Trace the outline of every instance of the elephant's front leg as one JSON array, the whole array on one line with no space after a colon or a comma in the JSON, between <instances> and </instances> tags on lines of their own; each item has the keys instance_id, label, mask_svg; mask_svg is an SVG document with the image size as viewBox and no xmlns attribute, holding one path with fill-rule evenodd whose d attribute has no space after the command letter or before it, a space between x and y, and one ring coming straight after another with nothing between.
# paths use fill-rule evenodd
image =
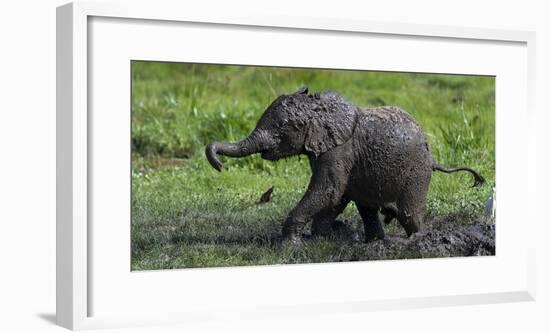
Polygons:
<instances>
[{"instance_id":1,"label":"elephant's front leg","mask_svg":"<svg viewBox=\"0 0 550 333\"><path fill-rule=\"evenodd\" d=\"M326 237L332 235L334 232L335 226L335 220L344 210L350 201L350 200L345 197L343 197L339 203L330 210L326 212L322 212L313 217L311 232L312 230L312 235L317 236Z\"/></svg>"},{"instance_id":2,"label":"elephant's front leg","mask_svg":"<svg viewBox=\"0 0 550 333\"><path fill-rule=\"evenodd\" d=\"M308 223L313 221L314 217L319 218L325 214L330 214L325 218L331 218L335 207L341 203L345 191L346 175L343 170L325 164L318 167L312 168L312 176L307 190L303 197L298 204L289 214L283 225L283 239L295 242L300 240L303 227Z\"/></svg>"}]
</instances>

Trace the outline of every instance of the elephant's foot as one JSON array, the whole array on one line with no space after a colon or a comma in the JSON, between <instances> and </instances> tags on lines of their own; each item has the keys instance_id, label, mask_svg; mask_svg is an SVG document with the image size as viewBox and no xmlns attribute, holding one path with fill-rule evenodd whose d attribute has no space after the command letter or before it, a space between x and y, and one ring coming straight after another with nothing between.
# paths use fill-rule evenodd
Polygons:
<instances>
[{"instance_id":1,"label":"elephant's foot","mask_svg":"<svg viewBox=\"0 0 550 333\"><path fill-rule=\"evenodd\" d=\"M320 238L340 240L357 240L357 236L352 225L346 221L337 220L333 220L328 222L324 224L322 228L312 226L312 236L315 238Z\"/></svg>"},{"instance_id":2,"label":"elephant's foot","mask_svg":"<svg viewBox=\"0 0 550 333\"><path fill-rule=\"evenodd\" d=\"M366 225L365 228L365 242L370 242L380 240L384 240L385 236L385 232L384 231L381 223L377 226L373 226L373 224Z\"/></svg>"},{"instance_id":3,"label":"elephant's foot","mask_svg":"<svg viewBox=\"0 0 550 333\"><path fill-rule=\"evenodd\" d=\"M420 226L422 222L423 218L420 214L410 214L405 210L399 214L397 218L401 225L404 229L406 233L407 237L412 237L410 236L416 233L420 230Z\"/></svg>"},{"instance_id":4,"label":"elephant's foot","mask_svg":"<svg viewBox=\"0 0 550 333\"><path fill-rule=\"evenodd\" d=\"M287 219L287 220L283 226L282 233L282 241L283 245L286 245L290 244L295 245L299 245L302 243L302 239L301 234L298 230L300 229L291 219Z\"/></svg>"},{"instance_id":5,"label":"elephant's foot","mask_svg":"<svg viewBox=\"0 0 550 333\"><path fill-rule=\"evenodd\" d=\"M352 226L348 221L343 221L337 220L332 224L333 236L339 239L355 239L355 233Z\"/></svg>"},{"instance_id":6,"label":"elephant's foot","mask_svg":"<svg viewBox=\"0 0 550 333\"><path fill-rule=\"evenodd\" d=\"M327 220L314 220L312 224L311 231L312 236L315 237L327 237L331 236L334 231L334 225L335 221Z\"/></svg>"},{"instance_id":7,"label":"elephant's foot","mask_svg":"<svg viewBox=\"0 0 550 333\"><path fill-rule=\"evenodd\" d=\"M323 210L322 212L314 216L311 229L312 236L317 237L332 237L337 236L343 231L350 228L343 222L335 219L340 214L341 214L348 204L350 200L345 197L342 197L337 204L328 209Z\"/></svg>"},{"instance_id":8,"label":"elephant's foot","mask_svg":"<svg viewBox=\"0 0 550 333\"><path fill-rule=\"evenodd\" d=\"M392 203L385 203L381 208L381 213L384 217L383 221L386 225L392 222L394 220L393 219L397 218L398 211L397 207L395 203L391 202Z\"/></svg>"}]
</instances>

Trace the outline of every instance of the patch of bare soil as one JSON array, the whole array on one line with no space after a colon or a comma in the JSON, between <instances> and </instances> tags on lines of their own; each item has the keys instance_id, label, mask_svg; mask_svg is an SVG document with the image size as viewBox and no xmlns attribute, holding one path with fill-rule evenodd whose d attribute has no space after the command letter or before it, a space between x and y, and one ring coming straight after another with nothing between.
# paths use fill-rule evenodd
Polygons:
<instances>
[{"instance_id":1,"label":"patch of bare soil","mask_svg":"<svg viewBox=\"0 0 550 333\"><path fill-rule=\"evenodd\" d=\"M355 252L356 257L351 260L371 260L446 257L481 256L488 256L495 255L495 224L486 222L482 217L468 223L464 223L454 216L437 216L428 218L421 231L407 238L402 230L394 233L387 232L385 239L364 244L360 252ZM359 235L355 234L353 238L357 239Z\"/></svg>"}]
</instances>

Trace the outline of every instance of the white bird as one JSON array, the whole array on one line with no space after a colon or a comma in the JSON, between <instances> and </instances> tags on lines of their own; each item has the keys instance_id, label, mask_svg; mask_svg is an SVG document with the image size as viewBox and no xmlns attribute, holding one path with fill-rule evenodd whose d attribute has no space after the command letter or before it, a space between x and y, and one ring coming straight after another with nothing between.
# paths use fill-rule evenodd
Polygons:
<instances>
[{"instance_id":1,"label":"white bird","mask_svg":"<svg viewBox=\"0 0 550 333\"><path fill-rule=\"evenodd\" d=\"M485 216L494 218L496 213L496 189L497 188L493 187L491 196L486 200L485 205L485 210L484 212Z\"/></svg>"}]
</instances>

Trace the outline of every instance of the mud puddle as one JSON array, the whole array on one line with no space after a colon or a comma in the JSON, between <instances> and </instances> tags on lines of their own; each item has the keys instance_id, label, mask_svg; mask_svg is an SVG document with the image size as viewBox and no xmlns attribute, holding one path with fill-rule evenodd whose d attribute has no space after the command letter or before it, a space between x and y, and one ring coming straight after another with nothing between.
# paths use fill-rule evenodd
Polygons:
<instances>
[{"instance_id":1,"label":"mud puddle","mask_svg":"<svg viewBox=\"0 0 550 333\"><path fill-rule=\"evenodd\" d=\"M407 238L403 231L390 232L386 228L386 236L384 240L380 240L360 245L362 251L354 251L354 256L349 260L374 260L420 258L478 256L490 256L495 255L495 224L487 222L485 218L481 217L467 223L462 223L459 218L452 216L435 216L427 219L420 232ZM358 244L362 238L362 230L351 231L349 236ZM345 220L343 223L348 224Z\"/></svg>"}]
</instances>

